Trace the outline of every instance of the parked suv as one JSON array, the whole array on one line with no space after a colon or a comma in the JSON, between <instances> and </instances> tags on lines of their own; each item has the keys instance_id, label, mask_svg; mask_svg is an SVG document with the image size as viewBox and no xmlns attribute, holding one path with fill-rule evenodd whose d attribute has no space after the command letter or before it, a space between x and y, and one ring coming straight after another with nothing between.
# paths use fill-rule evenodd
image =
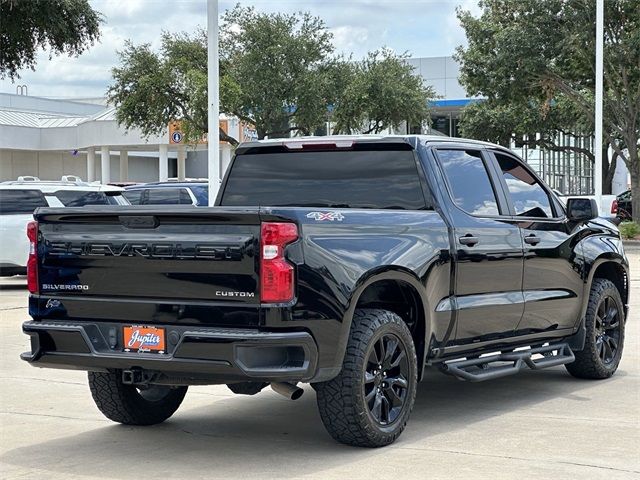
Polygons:
<instances>
[{"instance_id":1,"label":"parked suv","mask_svg":"<svg viewBox=\"0 0 640 480\"><path fill-rule=\"evenodd\" d=\"M273 139L238 146L214 208L146 207L71 209L40 209L30 225L29 315L22 328L31 338L31 349L21 357L36 367L87 369L90 390L97 407L112 421L133 425L159 424L178 409L190 385L227 384L233 393L254 395L267 386L293 400L302 395L297 383L312 383L322 421L335 440L352 445L374 447L390 444L402 433L413 407L418 382L429 368L475 383L515 374L524 368L541 369L563 365L574 378L603 379L614 375L622 356L629 290L628 264L617 227L598 216L595 199L569 198L565 207L521 158L497 145L462 139L425 136ZM62 398L56 408L66 408Z\"/></svg>"},{"instance_id":2,"label":"parked suv","mask_svg":"<svg viewBox=\"0 0 640 480\"><path fill-rule=\"evenodd\" d=\"M128 205L127 200L121 195L122 188L87 183L83 182L78 176L66 175L59 181L44 181L32 176L21 176L15 181L7 181L0 183L0 246L0 275L5 276L26 273L26 264L29 251L29 243L24 234L27 224L33 217L34 210L40 207L81 207L91 205Z\"/></svg>"},{"instance_id":3,"label":"parked suv","mask_svg":"<svg viewBox=\"0 0 640 480\"><path fill-rule=\"evenodd\" d=\"M156 182L133 186L125 188L124 195L132 205L181 205L208 206L208 185L207 181L169 181L165 182Z\"/></svg>"}]
</instances>

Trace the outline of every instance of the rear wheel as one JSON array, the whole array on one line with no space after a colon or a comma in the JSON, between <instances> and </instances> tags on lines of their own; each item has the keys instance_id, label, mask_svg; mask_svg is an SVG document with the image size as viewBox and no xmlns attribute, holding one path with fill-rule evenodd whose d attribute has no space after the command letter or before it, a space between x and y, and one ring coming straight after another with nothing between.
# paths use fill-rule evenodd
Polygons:
<instances>
[{"instance_id":1,"label":"rear wheel","mask_svg":"<svg viewBox=\"0 0 640 480\"><path fill-rule=\"evenodd\" d=\"M88 376L90 389L95 403L99 410L109 419L119 423L130 425L151 425L161 423L173 415L183 401L188 387L184 386L175 387L160 385L135 386L122 383L121 372L116 370L105 373L99 372L89 372Z\"/></svg>"},{"instance_id":2,"label":"rear wheel","mask_svg":"<svg viewBox=\"0 0 640 480\"><path fill-rule=\"evenodd\" d=\"M328 432L339 442L355 446L378 447L390 444L401 434L405 427L414 403L417 384L417 365L415 348L411 334L402 319L392 312L381 310L356 310L341 373L331 381L314 384L321 418Z\"/></svg>"},{"instance_id":3,"label":"rear wheel","mask_svg":"<svg viewBox=\"0 0 640 480\"><path fill-rule=\"evenodd\" d=\"M622 355L624 340L625 317L624 308L619 292L614 284L609 280L597 278L593 280L590 293L589 302L585 318L585 326L586 332L585 345L582 351L575 352L576 361L565 366L570 374L578 378L593 379L603 379L611 377L617 369Z\"/></svg>"}]
</instances>

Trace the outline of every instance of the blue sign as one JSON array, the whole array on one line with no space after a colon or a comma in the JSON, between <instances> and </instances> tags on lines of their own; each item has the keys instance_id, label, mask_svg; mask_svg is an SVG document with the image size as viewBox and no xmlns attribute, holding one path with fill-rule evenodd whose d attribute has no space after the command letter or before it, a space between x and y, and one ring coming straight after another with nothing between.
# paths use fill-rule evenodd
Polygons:
<instances>
[{"instance_id":1,"label":"blue sign","mask_svg":"<svg viewBox=\"0 0 640 480\"><path fill-rule=\"evenodd\" d=\"M180 143L182 139L182 133L178 131L174 132L173 131L172 138L173 142L176 143Z\"/></svg>"}]
</instances>

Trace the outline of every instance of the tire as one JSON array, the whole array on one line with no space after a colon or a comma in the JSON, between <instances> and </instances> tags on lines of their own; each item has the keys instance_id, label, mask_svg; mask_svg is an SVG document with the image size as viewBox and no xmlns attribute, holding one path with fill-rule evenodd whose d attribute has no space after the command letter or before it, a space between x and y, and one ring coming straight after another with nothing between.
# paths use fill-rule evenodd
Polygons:
<instances>
[{"instance_id":1,"label":"tire","mask_svg":"<svg viewBox=\"0 0 640 480\"><path fill-rule=\"evenodd\" d=\"M106 417L115 422L128 425L152 425L160 423L172 416L183 401L188 388L185 386L175 387L160 385L151 385L145 389L139 389L134 386L123 384L120 370L115 370L107 373L95 372L88 372L89 387L95 403L98 408Z\"/></svg>"},{"instance_id":2,"label":"tire","mask_svg":"<svg viewBox=\"0 0 640 480\"><path fill-rule=\"evenodd\" d=\"M565 366L568 372L575 377L585 379L603 379L610 378L617 369L623 352L625 326L624 307L618 289L610 280L595 278L591 286L589 301L585 317L585 344L583 350L574 352L576 360Z\"/></svg>"},{"instance_id":3,"label":"tire","mask_svg":"<svg viewBox=\"0 0 640 480\"><path fill-rule=\"evenodd\" d=\"M317 403L322 421L329 434L337 441L348 445L364 447L380 447L393 443L403 431L414 404L417 386L417 360L412 336L403 320L391 311L377 310L356 310L353 320L342 369L339 375L330 381L314 384L317 396ZM391 351L387 357L383 356L383 350ZM374 361L382 356L381 361Z\"/></svg>"}]
</instances>

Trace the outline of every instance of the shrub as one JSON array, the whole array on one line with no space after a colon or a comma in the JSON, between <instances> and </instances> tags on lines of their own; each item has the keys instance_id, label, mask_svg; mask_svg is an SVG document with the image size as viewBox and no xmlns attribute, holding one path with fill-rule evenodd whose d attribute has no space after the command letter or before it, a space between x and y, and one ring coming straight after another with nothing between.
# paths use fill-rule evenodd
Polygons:
<instances>
[{"instance_id":1,"label":"shrub","mask_svg":"<svg viewBox=\"0 0 640 480\"><path fill-rule=\"evenodd\" d=\"M635 222L624 222L619 225L620 232L623 239L632 239L640 234L640 226Z\"/></svg>"}]
</instances>

